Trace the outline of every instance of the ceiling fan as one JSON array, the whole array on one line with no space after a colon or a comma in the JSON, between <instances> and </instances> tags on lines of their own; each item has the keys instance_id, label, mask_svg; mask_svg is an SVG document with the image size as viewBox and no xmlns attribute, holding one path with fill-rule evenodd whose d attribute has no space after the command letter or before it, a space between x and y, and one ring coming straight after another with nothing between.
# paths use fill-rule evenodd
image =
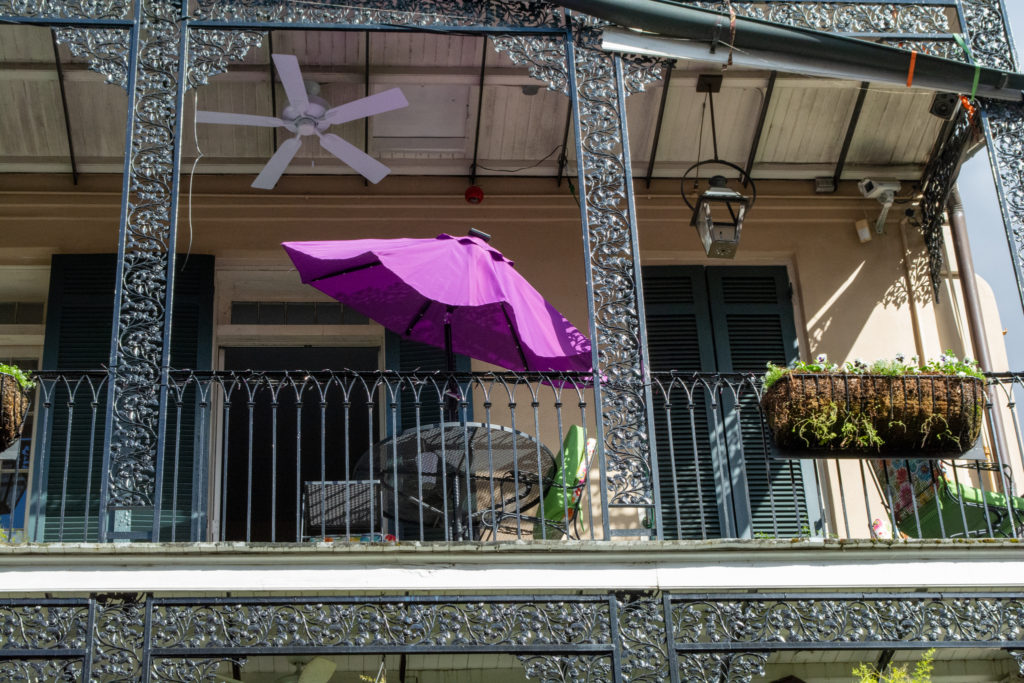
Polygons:
<instances>
[{"instance_id":1,"label":"ceiling fan","mask_svg":"<svg viewBox=\"0 0 1024 683\"><path fill-rule=\"evenodd\" d=\"M289 101L279 117L264 116L200 110L196 112L196 123L243 125L265 127L282 127L294 133L295 137L283 142L252 183L253 188L272 189L300 148L303 136L316 135L322 147L375 185L390 172L389 168L335 134L325 132L329 127L408 106L408 102L399 88L394 88L331 108L326 101L308 92L296 56L287 54L272 54L274 63Z\"/></svg>"},{"instance_id":2,"label":"ceiling fan","mask_svg":"<svg viewBox=\"0 0 1024 683\"><path fill-rule=\"evenodd\" d=\"M276 683L327 683L331 678L337 666L334 661L321 657L315 657L307 662L301 659L293 660L292 663L296 668L294 672L277 679ZM243 683L237 679L220 676L218 678L224 683Z\"/></svg>"}]
</instances>

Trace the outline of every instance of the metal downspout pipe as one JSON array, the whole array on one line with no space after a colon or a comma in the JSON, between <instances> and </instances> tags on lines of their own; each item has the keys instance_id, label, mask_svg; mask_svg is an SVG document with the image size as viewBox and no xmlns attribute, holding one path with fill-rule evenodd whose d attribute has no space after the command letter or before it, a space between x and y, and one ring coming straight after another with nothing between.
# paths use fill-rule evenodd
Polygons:
<instances>
[{"instance_id":1,"label":"metal downspout pipe","mask_svg":"<svg viewBox=\"0 0 1024 683\"><path fill-rule=\"evenodd\" d=\"M967 234L966 220L962 202L958 189L954 184L947 201L947 206L954 250L957 261L971 343L982 371L987 372L993 371L986 333L983 324L971 251ZM989 401L993 407L989 414L992 441L997 463L1002 467L1005 463L1004 455L1008 453L1004 427L995 389L990 386L986 388Z\"/></svg>"}]
</instances>

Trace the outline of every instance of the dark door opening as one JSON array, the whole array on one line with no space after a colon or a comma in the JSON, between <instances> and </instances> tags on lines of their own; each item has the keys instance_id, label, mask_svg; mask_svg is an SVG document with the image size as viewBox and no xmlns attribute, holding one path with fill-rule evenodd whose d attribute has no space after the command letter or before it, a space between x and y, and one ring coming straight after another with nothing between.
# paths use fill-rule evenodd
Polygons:
<instances>
[{"instance_id":1,"label":"dark door opening","mask_svg":"<svg viewBox=\"0 0 1024 683\"><path fill-rule=\"evenodd\" d=\"M349 392L346 418L345 393L338 384L307 383L301 393L288 386L278 391L275 408L274 393L267 384L236 386L231 392L224 433L221 498L221 540L285 542L301 540L301 493L303 481L342 481L351 474L346 469L346 446L350 469L368 449L378 428L377 404L370 405L361 386ZM234 347L224 349L224 370L268 371L299 368L313 371L324 369L378 370L379 348L373 347Z\"/></svg>"}]
</instances>

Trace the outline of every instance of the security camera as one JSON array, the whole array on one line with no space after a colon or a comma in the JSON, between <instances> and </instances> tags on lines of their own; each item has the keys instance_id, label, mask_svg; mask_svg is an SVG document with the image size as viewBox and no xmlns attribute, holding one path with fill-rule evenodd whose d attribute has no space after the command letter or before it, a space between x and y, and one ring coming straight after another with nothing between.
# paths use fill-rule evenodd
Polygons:
<instances>
[{"instance_id":1,"label":"security camera","mask_svg":"<svg viewBox=\"0 0 1024 683\"><path fill-rule=\"evenodd\" d=\"M877 199L884 202L886 194L893 195L900 190L901 186L900 181L878 181L870 179L863 179L857 184L864 197Z\"/></svg>"},{"instance_id":2,"label":"security camera","mask_svg":"<svg viewBox=\"0 0 1024 683\"><path fill-rule=\"evenodd\" d=\"M863 179L857 184L864 197L878 200L882 205L882 210L876 222L876 234L884 234L884 228L890 208L894 205L895 193L901 189L900 181L877 181L870 179Z\"/></svg>"}]
</instances>

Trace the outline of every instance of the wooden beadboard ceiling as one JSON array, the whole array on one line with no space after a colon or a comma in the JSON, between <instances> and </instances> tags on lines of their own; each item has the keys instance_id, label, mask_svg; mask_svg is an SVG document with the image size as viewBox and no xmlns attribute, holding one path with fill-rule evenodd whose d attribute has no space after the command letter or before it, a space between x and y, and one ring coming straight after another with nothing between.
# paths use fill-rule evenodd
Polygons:
<instances>
[{"instance_id":1,"label":"wooden beadboard ceiling","mask_svg":"<svg viewBox=\"0 0 1024 683\"><path fill-rule=\"evenodd\" d=\"M332 106L363 96L368 63L371 92L398 86L406 92L411 108L374 117L366 127L361 119L331 130L374 155L400 175L469 175L479 114L478 175L555 176L568 115L569 99L542 86L481 37L419 33L375 33L368 35L360 32L274 31L273 51L296 54L306 77L320 84L322 95ZM69 172L72 165L49 29L3 25L0 29L0 172ZM859 84L780 75L768 110L753 170L754 178L802 179L833 174L857 98ZM272 92L267 40L228 72L187 94L181 157L188 171L199 149L203 153L196 174L256 174L275 149L274 130L202 124L193 135L194 96L200 109L269 115L279 114L285 98L279 83ZM910 179L919 177L943 122L927 113L932 95L893 86L868 90L842 175L849 180L868 176ZM71 140L80 173L121 171L127 98L123 91L106 83L61 45ZM694 161L712 154L711 128L706 96L695 91L699 67L680 62L672 75L653 172L655 178L678 178ZM744 166L748 159L768 81L767 73L729 70L715 102L720 157ZM662 93L661 82L628 99L630 145L635 176L647 176ZM288 172L300 174L348 174L352 171L307 139ZM570 132L567 173L575 174L574 136ZM478 88L481 60L486 52L485 83L481 101ZM280 128L277 143L289 134Z\"/></svg>"}]
</instances>

